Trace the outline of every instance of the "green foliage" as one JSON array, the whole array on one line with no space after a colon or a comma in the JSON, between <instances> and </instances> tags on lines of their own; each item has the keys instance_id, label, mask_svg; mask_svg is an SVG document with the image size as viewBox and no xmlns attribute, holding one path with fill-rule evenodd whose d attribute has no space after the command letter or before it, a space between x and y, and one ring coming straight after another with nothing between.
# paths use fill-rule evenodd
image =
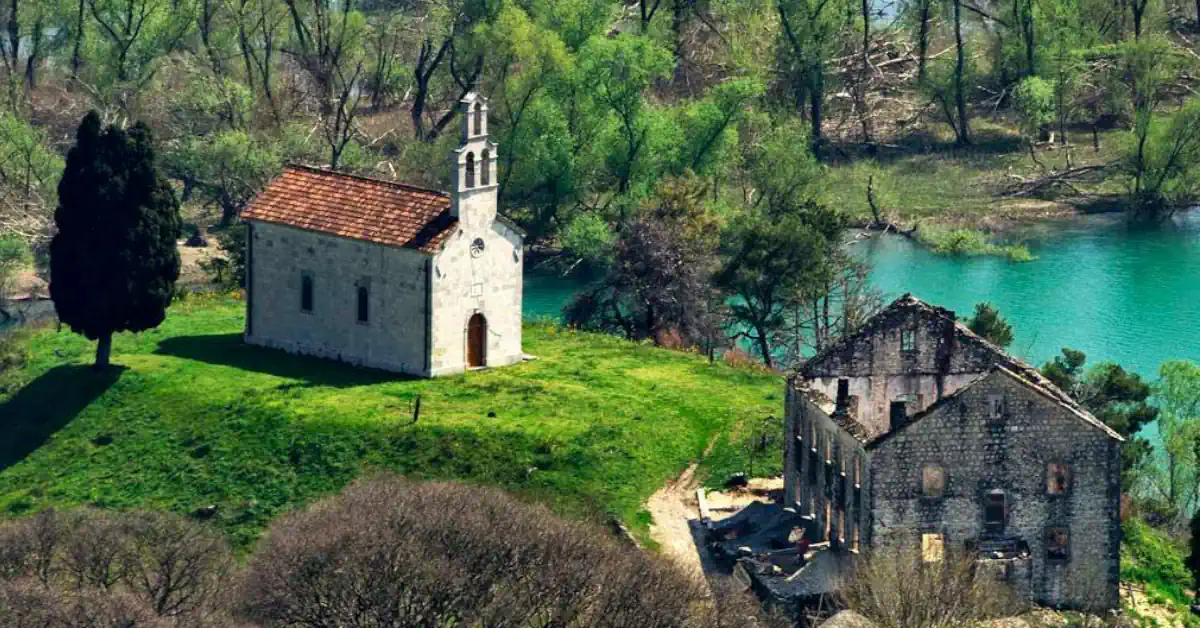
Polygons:
<instances>
[{"instance_id":1,"label":"green foliage","mask_svg":"<svg viewBox=\"0 0 1200 628\"><path fill-rule=\"evenodd\" d=\"M1022 130L1031 141L1039 138L1045 128L1054 121L1055 113L1055 91L1054 84L1044 79L1034 76L1024 78L1014 91L1014 103L1020 116Z\"/></svg>"},{"instance_id":2,"label":"green foliage","mask_svg":"<svg viewBox=\"0 0 1200 628\"><path fill-rule=\"evenodd\" d=\"M223 253L199 264L202 269L209 275L212 282L219 286L229 288L246 288L246 246L247 228L245 224L238 223L214 234Z\"/></svg>"},{"instance_id":3,"label":"green foliage","mask_svg":"<svg viewBox=\"0 0 1200 628\"><path fill-rule=\"evenodd\" d=\"M1126 176L1135 212L1149 218L1155 218L1170 213L1178 208L1190 206L1200 199L1200 99L1192 99L1168 118L1149 112L1142 112L1137 115L1134 131L1129 139L1122 168Z\"/></svg>"},{"instance_id":4,"label":"green foliage","mask_svg":"<svg viewBox=\"0 0 1200 628\"><path fill-rule=\"evenodd\" d=\"M62 158L51 150L46 132L9 113L0 113L0 184L4 189L4 195L19 203L32 202L48 207L53 206L57 199L55 186L64 166Z\"/></svg>"},{"instance_id":5,"label":"green foliage","mask_svg":"<svg viewBox=\"0 0 1200 628\"><path fill-rule=\"evenodd\" d=\"M1013 340L1012 327L1001 315L998 309L991 304L986 302L976 303L973 317L967 321L967 325L970 330L994 344L1002 348L1010 345Z\"/></svg>"},{"instance_id":6,"label":"green foliage","mask_svg":"<svg viewBox=\"0 0 1200 628\"><path fill-rule=\"evenodd\" d=\"M1029 261L1034 259L1028 248L1020 244L997 244L984 232L968 228L958 228L922 227L917 233L918 239L935 253L946 255L963 255L967 256L986 255L998 255L1006 257L1013 261Z\"/></svg>"},{"instance_id":7,"label":"green foliage","mask_svg":"<svg viewBox=\"0 0 1200 628\"><path fill-rule=\"evenodd\" d=\"M1157 379L1153 387L1153 403L1158 409L1158 427L1163 440L1162 462L1156 466L1155 489L1181 514L1193 513L1200 498L1200 415L1200 365L1185 360L1171 360L1160 365Z\"/></svg>"},{"instance_id":8,"label":"green foliage","mask_svg":"<svg viewBox=\"0 0 1200 628\"><path fill-rule=\"evenodd\" d=\"M612 261L615 235L609 224L601 217L593 213L582 213L575 216L562 232L561 241L563 248L579 258L585 263L598 268L606 267Z\"/></svg>"},{"instance_id":9,"label":"green foliage","mask_svg":"<svg viewBox=\"0 0 1200 628\"><path fill-rule=\"evenodd\" d=\"M168 159L176 176L192 182L204 203L221 207L222 225L228 225L271 178L279 175L283 163L275 148L255 139L246 131L232 130L205 136L185 139L178 149L169 154Z\"/></svg>"},{"instance_id":10,"label":"green foliage","mask_svg":"<svg viewBox=\"0 0 1200 628\"><path fill-rule=\"evenodd\" d=\"M8 295L10 283L18 271L30 262L31 258L27 244L18 235L12 234L10 235L0 235L0 305L2 307Z\"/></svg>"},{"instance_id":11,"label":"green foliage","mask_svg":"<svg viewBox=\"0 0 1200 628\"><path fill-rule=\"evenodd\" d=\"M127 132L112 125L102 131L99 117L92 111L83 120L67 159L67 165L59 185L59 205L54 217L58 230L51 244L51 294L59 319L77 333L100 342L97 351L97 366L106 366L108 343L113 332L147 330L160 324L173 297L174 285L181 269L176 243L181 227L178 204L170 185L158 170L149 130L139 123Z\"/></svg>"},{"instance_id":12,"label":"green foliage","mask_svg":"<svg viewBox=\"0 0 1200 628\"><path fill-rule=\"evenodd\" d=\"M1191 604L1191 597L1184 591L1192 586L1193 580L1186 563L1186 550L1164 533L1148 526L1144 521L1134 517L1122 524L1121 567L1121 580L1144 583L1148 589L1164 595L1177 604Z\"/></svg>"},{"instance_id":13,"label":"green foliage","mask_svg":"<svg viewBox=\"0 0 1200 628\"><path fill-rule=\"evenodd\" d=\"M704 453L706 445L741 421L782 415L781 378L709 363L704 357L546 325L525 325L523 348L540 359L508 368L435 379L408 379L243 344L244 305L228 298L200 295L174 305L164 325L142 334L119 334L113 342L129 369L96 373L85 367L89 346L79 337L45 328L28 342L30 359L18 374L28 385L0 393L0 416L5 417L6 437L0 440L0 513L9 516L49 506L91 505L113 509L151 508L186 514L209 504L218 506L213 522L241 549L248 549L269 521L338 489L367 470L383 468L414 478L456 479L496 485L548 504L563 515L601 518L611 512L630 525L650 495ZM422 399L419 419L412 421L416 396Z\"/></svg>"}]
</instances>

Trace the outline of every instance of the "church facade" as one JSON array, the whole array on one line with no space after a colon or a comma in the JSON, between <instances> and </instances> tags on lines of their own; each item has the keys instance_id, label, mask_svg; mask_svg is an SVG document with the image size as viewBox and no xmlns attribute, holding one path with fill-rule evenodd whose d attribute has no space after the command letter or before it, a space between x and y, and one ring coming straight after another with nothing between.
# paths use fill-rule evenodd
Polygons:
<instances>
[{"instance_id":1,"label":"church facade","mask_svg":"<svg viewBox=\"0 0 1200 628\"><path fill-rule=\"evenodd\" d=\"M521 362L523 246L524 232L497 213L496 145L488 139L486 99L472 93L459 102L462 124L461 141L450 162L454 184L450 193L303 166L290 166L261 193L242 215L247 224L247 300L245 342L417 376L430 377Z\"/></svg>"}]
</instances>

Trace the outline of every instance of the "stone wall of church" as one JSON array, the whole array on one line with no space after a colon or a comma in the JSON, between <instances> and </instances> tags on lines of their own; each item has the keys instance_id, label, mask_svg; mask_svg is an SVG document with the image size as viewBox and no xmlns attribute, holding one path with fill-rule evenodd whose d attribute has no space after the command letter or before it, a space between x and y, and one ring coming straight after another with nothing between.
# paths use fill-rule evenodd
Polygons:
<instances>
[{"instance_id":1,"label":"stone wall of church","mask_svg":"<svg viewBox=\"0 0 1200 628\"><path fill-rule=\"evenodd\" d=\"M461 198L460 229L448 239L443 250L433 260L433 323L432 376L464 371L467 367L467 337L469 321L474 314L481 313L487 322L486 366L499 366L522 361L522 282L524 258L521 235L503 221L491 219L495 211L472 211L471 202L485 203L494 202L494 188L478 190L478 199L465 192ZM483 250L473 254L472 245L477 239L483 241Z\"/></svg>"},{"instance_id":2,"label":"stone wall of church","mask_svg":"<svg viewBox=\"0 0 1200 628\"><path fill-rule=\"evenodd\" d=\"M428 375L427 328L427 263L431 258L419 252L306 231L290 227L258 222L250 229L246 342L258 345L416 375ZM303 311L301 300L302 280L311 276L313 290L312 311ZM367 321L358 321L358 287L367 287L368 300Z\"/></svg>"},{"instance_id":3,"label":"stone wall of church","mask_svg":"<svg viewBox=\"0 0 1200 628\"><path fill-rule=\"evenodd\" d=\"M1112 608L1118 604L1120 465L1119 442L1057 402L998 370L949 399L922 418L870 445L871 528L869 542L872 548L897 546L922 547L922 535L933 535L928 541L949 551L1001 542L1030 549L1031 567L1022 586L1043 604L1071 607ZM927 492L923 481L928 465L936 478L939 467L944 474L944 488ZM1065 490L1051 489L1051 464L1066 466ZM1049 551L1049 534L1065 532L1066 552ZM1004 504L1001 524L998 510L984 507L990 499Z\"/></svg>"}]
</instances>

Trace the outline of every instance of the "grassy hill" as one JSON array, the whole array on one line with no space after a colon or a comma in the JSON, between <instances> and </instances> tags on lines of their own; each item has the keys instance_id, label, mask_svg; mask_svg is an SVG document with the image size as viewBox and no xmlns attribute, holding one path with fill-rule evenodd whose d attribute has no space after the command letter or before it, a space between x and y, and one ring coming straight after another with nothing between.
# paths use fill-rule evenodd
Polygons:
<instances>
[{"instance_id":1,"label":"grassy hill","mask_svg":"<svg viewBox=\"0 0 1200 628\"><path fill-rule=\"evenodd\" d=\"M43 507L88 504L106 508L153 508L185 513L216 504L215 520L239 547L246 548L272 517L340 487L371 468L388 468L414 477L453 478L499 485L543 502L570 516L599 518L615 514L644 538L648 517L638 514L647 496L701 455L713 437L782 411L782 378L709 363L701 357L541 324L526 325L524 347L539 359L512 367L434 380L409 379L242 344L243 304L235 299L203 297L175 304L163 326L146 334L120 334L114 341L114 361L123 368L100 374L88 368L95 345L66 331L42 330L28 338L26 363L0 380L0 516L17 516ZM413 424L411 406L420 394L420 419Z\"/></svg>"}]
</instances>

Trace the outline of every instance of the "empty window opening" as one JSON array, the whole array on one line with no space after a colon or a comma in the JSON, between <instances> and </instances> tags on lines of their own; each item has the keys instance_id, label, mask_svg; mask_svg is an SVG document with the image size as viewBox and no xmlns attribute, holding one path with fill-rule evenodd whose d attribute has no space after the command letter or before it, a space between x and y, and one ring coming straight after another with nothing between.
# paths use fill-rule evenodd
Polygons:
<instances>
[{"instance_id":1,"label":"empty window opening","mask_svg":"<svg viewBox=\"0 0 1200 628\"><path fill-rule=\"evenodd\" d=\"M474 109L474 135L480 135L484 133L483 124L483 112L482 103L476 102Z\"/></svg>"},{"instance_id":2,"label":"empty window opening","mask_svg":"<svg viewBox=\"0 0 1200 628\"><path fill-rule=\"evenodd\" d=\"M1006 524L1008 505L1005 493L999 490L994 490L989 492L985 495L984 512L984 525L985 531L992 533L1002 533Z\"/></svg>"},{"instance_id":3,"label":"empty window opening","mask_svg":"<svg viewBox=\"0 0 1200 628\"><path fill-rule=\"evenodd\" d=\"M903 329L901 332L901 351L906 352L910 352L915 351L915 330L911 329Z\"/></svg>"},{"instance_id":4,"label":"empty window opening","mask_svg":"<svg viewBox=\"0 0 1200 628\"><path fill-rule=\"evenodd\" d=\"M861 487L862 459L861 455L856 455L854 464L853 481L856 488Z\"/></svg>"},{"instance_id":5,"label":"empty window opening","mask_svg":"<svg viewBox=\"0 0 1200 628\"><path fill-rule=\"evenodd\" d=\"M836 411L843 411L847 408L849 393L849 379L842 378L837 381L836 406Z\"/></svg>"},{"instance_id":6,"label":"empty window opening","mask_svg":"<svg viewBox=\"0 0 1200 628\"><path fill-rule=\"evenodd\" d=\"M999 395L988 395L988 407L989 417L993 419L999 419L1003 417L1005 408L1004 398Z\"/></svg>"},{"instance_id":7,"label":"empty window opening","mask_svg":"<svg viewBox=\"0 0 1200 628\"><path fill-rule=\"evenodd\" d=\"M852 519L851 522L851 537L850 550L857 552L860 548L860 534L858 522Z\"/></svg>"},{"instance_id":8,"label":"empty window opening","mask_svg":"<svg viewBox=\"0 0 1200 628\"><path fill-rule=\"evenodd\" d=\"M890 429L894 431L905 424L907 415L907 402L903 400L892 401L890 405Z\"/></svg>"},{"instance_id":9,"label":"empty window opening","mask_svg":"<svg viewBox=\"0 0 1200 628\"><path fill-rule=\"evenodd\" d=\"M831 540L831 536L832 514L831 504L827 501L825 504L825 520L824 537L822 540L827 542Z\"/></svg>"},{"instance_id":10,"label":"empty window opening","mask_svg":"<svg viewBox=\"0 0 1200 628\"><path fill-rule=\"evenodd\" d=\"M466 159L466 178L465 187L470 188L475 187L475 157L473 152L468 152Z\"/></svg>"},{"instance_id":11,"label":"empty window opening","mask_svg":"<svg viewBox=\"0 0 1200 628\"><path fill-rule=\"evenodd\" d=\"M923 533L921 538L922 544L922 557L923 561L928 563L944 561L944 536L939 533Z\"/></svg>"},{"instance_id":12,"label":"empty window opening","mask_svg":"<svg viewBox=\"0 0 1200 628\"><path fill-rule=\"evenodd\" d=\"M922 470L922 495L925 497L942 497L945 491L946 479L945 469L941 466L936 464L926 464Z\"/></svg>"},{"instance_id":13,"label":"empty window opening","mask_svg":"<svg viewBox=\"0 0 1200 628\"><path fill-rule=\"evenodd\" d=\"M301 305L302 312L312 312L313 308L313 278L309 275L303 275L301 282L301 293L300 297Z\"/></svg>"},{"instance_id":14,"label":"empty window opening","mask_svg":"<svg viewBox=\"0 0 1200 628\"><path fill-rule=\"evenodd\" d=\"M1049 463L1047 466L1047 493L1054 495L1061 495L1067 492L1070 479L1070 470L1068 465L1064 463Z\"/></svg>"},{"instance_id":15,"label":"empty window opening","mask_svg":"<svg viewBox=\"0 0 1200 628\"><path fill-rule=\"evenodd\" d=\"M480 168L481 172L481 179L482 185L486 186L490 184L491 159L490 156L490 150L484 149L481 154Z\"/></svg>"},{"instance_id":16,"label":"empty window opening","mask_svg":"<svg viewBox=\"0 0 1200 628\"><path fill-rule=\"evenodd\" d=\"M831 433L826 432L824 436L824 452L826 464L832 464L833 458L833 438Z\"/></svg>"},{"instance_id":17,"label":"empty window opening","mask_svg":"<svg viewBox=\"0 0 1200 628\"><path fill-rule=\"evenodd\" d=\"M840 543L844 545L846 538L846 514L844 508L839 508L838 515L837 537Z\"/></svg>"},{"instance_id":18,"label":"empty window opening","mask_svg":"<svg viewBox=\"0 0 1200 628\"><path fill-rule=\"evenodd\" d=\"M1046 529L1046 558L1052 560L1067 560L1069 557L1069 530L1065 527L1051 527Z\"/></svg>"},{"instance_id":19,"label":"empty window opening","mask_svg":"<svg viewBox=\"0 0 1200 628\"><path fill-rule=\"evenodd\" d=\"M369 322L369 289L365 286L359 286L357 289L357 321L361 323L365 323Z\"/></svg>"}]
</instances>

